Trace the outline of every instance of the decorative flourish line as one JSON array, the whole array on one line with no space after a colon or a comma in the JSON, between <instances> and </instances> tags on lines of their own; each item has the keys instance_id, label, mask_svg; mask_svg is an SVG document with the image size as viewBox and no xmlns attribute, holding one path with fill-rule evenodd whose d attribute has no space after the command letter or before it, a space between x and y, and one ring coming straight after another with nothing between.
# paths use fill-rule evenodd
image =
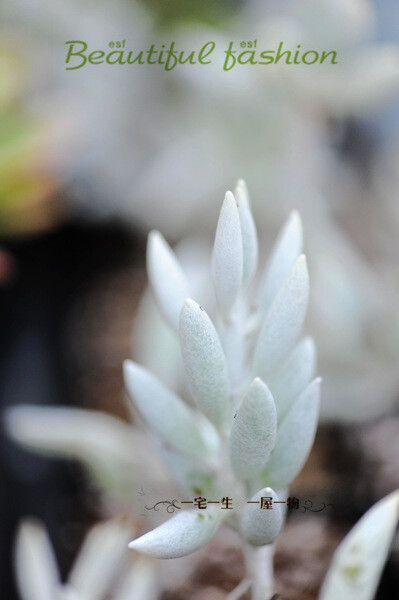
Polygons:
<instances>
[{"instance_id":1,"label":"decorative flourish line","mask_svg":"<svg viewBox=\"0 0 399 600\"><path fill-rule=\"evenodd\" d=\"M146 505L146 507L145 505L146 510L152 510L157 511L159 510L158 505L167 505L166 512L170 514L174 513L176 509L181 511L181 507L175 505L177 504L174 504L178 502L177 498L172 500L173 501L164 500L166 501L161 501L157 502L154 506L150 507Z\"/></svg>"},{"instance_id":2,"label":"decorative flourish line","mask_svg":"<svg viewBox=\"0 0 399 600\"><path fill-rule=\"evenodd\" d=\"M304 504L301 505L302 511L300 512L304 513L308 510L312 512L319 512L323 511L323 510L328 507L333 505L327 504L323 502L320 508L316 509L313 509L313 503L310 499L306 500Z\"/></svg>"}]
</instances>

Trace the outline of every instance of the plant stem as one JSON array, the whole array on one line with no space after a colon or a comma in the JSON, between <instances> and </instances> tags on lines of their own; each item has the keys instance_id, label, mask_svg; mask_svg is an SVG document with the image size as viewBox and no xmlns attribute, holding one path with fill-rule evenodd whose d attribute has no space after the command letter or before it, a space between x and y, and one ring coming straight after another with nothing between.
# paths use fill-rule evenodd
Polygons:
<instances>
[{"instance_id":1,"label":"plant stem","mask_svg":"<svg viewBox=\"0 0 399 600\"><path fill-rule=\"evenodd\" d=\"M274 544L258 547L245 544L244 549L244 554L247 572L248 575L251 580L251 600L270 600L274 592L274 577L273 566Z\"/></svg>"},{"instance_id":2,"label":"plant stem","mask_svg":"<svg viewBox=\"0 0 399 600\"><path fill-rule=\"evenodd\" d=\"M240 600L243 596L245 592L249 589L251 584L250 580L246 579L245 578L242 582L227 595L226 600Z\"/></svg>"}]
</instances>

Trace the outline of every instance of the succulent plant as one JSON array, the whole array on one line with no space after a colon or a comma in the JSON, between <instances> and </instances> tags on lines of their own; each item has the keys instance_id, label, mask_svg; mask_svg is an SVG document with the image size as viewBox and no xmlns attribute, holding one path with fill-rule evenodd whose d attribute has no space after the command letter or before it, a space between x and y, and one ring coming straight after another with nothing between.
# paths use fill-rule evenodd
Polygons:
<instances>
[{"instance_id":1,"label":"succulent plant","mask_svg":"<svg viewBox=\"0 0 399 600\"><path fill-rule=\"evenodd\" d=\"M15 564L17 581L21 600L103 600L108 597L114 600L129 600L136 597L142 600L155 600L159 593L159 584L154 565L144 559L126 562L126 544L130 531L122 521L115 520L98 524L88 534L65 583L61 583L54 554L47 533L41 524L32 520L24 520L20 526L16 541ZM399 492L395 491L376 503L351 530L337 548L320 593L319 600L373 600L379 580L395 531L399 515ZM238 600L249 582L245 581L228 596L229 600ZM266 566L258 562L257 569Z\"/></svg>"},{"instance_id":2,"label":"succulent plant","mask_svg":"<svg viewBox=\"0 0 399 600\"><path fill-rule=\"evenodd\" d=\"M303 236L299 214L292 213L279 236L261 277L257 281L258 243L245 183L239 180L234 194L227 192L219 218L213 253L213 276L216 302L209 301L212 317L190 297L192 288L176 256L159 232L150 233L148 247L148 272L152 291L163 316L179 340L189 396L184 400L144 367L127 360L124 367L126 385L137 409L152 431L154 444L136 428L101 413L79 409L21 406L8 410L6 424L12 437L35 451L77 458L85 463L103 488L117 499L116 506L128 505L132 491L140 482L138 451L143 451L145 467L155 478L164 472L153 470L156 463L147 456L156 446L180 485L184 501L199 508L180 511L169 520L130 543L130 548L156 558L179 558L205 546L223 523L235 529L240 536L248 575L227 599L238 600L250 587L253 600L269 600L273 594L273 548L284 521L284 505L290 483L300 471L310 451L317 426L320 379L314 379L316 352L311 338L299 339L305 317L309 292L307 265L302 252ZM117 600L134 597L154 599L159 590L154 567L144 559L133 561L133 567L126 564L126 545L132 529L123 522L114 519L91 530L65 584L61 583L47 535L41 525L28 520L21 524L16 543L16 574L22 600L101 600L110 594ZM373 600L399 517L399 492L394 492L373 506L351 530L336 551L320 594L320 600Z\"/></svg>"},{"instance_id":3,"label":"succulent plant","mask_svg":"<svg viewBox=\"0 0 399 600\"><path fill-rule=\"evenodd\" d=\"M300 217L296 212L292 213L280 234L258 284L254 284L258 263L258 242L245 183L240 179L234 193L227 192L221 210L214 243L212 265L216 310L211 321L205 309L190 298L190 285L174 253L159 232L149 233L147 262L150 285L161 313L179 337L183 364L191 400L184 401L149 371L129 360L124 365L126 387L139 412L155 435L168 464L185 493L186 502L197 503L198 509L181 511L165 523L131 542L130 547L144 554L160 558L174 558L186 555L205 545L224 522L239 532L247 561L253 599L264 599L273 594L272 567L273 544L282 527L288 487L303 467L312 446L316 430L319 410L320 379L314 379L316 354L313 341L308 338L298 341L306 315L309 293L309 282L306 259L302 252L303 235Z\"/></svg>"},{"instance_id":4,"label":"succulent plant","mask_svg":"<svg viewBox=\"0 0 399 600\"><path fill-rule=\"evenodd\" d=\"M104 600L112 597L112 600L124 600L135 597L145 600L155 600L158 594L157 583L152 566L148 560L129 561L126 555L126 544L132 528L122 520L112 520L98 524L90 530L85 539L66 581L62 582L48 534L41 523L31 519L26 519L20 525L16 539L15 554L15 566L17 583L21 600ZM112 589L112 596L108 595Z\"/></svg>"},{"instance_id":5,"label":"succulent plant","mask_svg":"<svg viewBox=\"0 0 399 600\"><path fill-rule=\"evenodd\" d=\"M371 507L348 533L335 552L320 593L320 600L339 600L343 598L347 600L372 600L375 595L380 577L392 542L399 518L399 491L394 491Z\"/></svg>"}]
</instances>

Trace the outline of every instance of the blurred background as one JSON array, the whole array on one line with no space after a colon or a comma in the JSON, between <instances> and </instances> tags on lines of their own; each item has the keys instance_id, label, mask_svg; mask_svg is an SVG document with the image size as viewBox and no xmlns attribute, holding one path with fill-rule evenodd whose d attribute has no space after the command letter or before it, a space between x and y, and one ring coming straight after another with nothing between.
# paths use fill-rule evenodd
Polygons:
<instances>
[{"instance_id":1,"label":"blurred background","mask_svg":"<svg viewBox=\"0 0 399 600\"><path fill-rule=\"evenodd\" d=\"M186 238L195 235L199 247L210 247L223 194L241 177L247 180L264 258L290 209L299 208L303 218L312 285L308 330L316 339L323 385L322 422L311 459L292 490L296 495L332 504L331 511L298 516L290 521L276 559L278 579L283 598L303 600L314 598L333 549L346 531L375 500L399 486L399 301L399 204L399 7L395 0L189 0L117 0L111 4L103 0L1 0L0 18L0 410L20 404L61 405L99 410L126 419L121 370L122 359L132 355L171 382L178 377L167 329L140 299L145 289L145 241L148 230L158 228L184 257ZM8 600L17 599L12 568L12 542L17 524L24 515L38 516L48 527L63 573L67 572L86 529L104 514L97 490L77 461L54 460L28 452L9 439L2 426L0 468L0 588ZM338 66L243 66L224 73L217 62L208 66L186 65L169 72L155 66L97 65L74 71L64 70L66 40L85 40L92 49L104 49L110 40L125 40L132 51L175 41L178 48L196 48L213 39L221 49L230 42L256 40L266 50L280 43L337 50ZM199 560L185 589L164 591L163 598L191 598L209 584L216 600L234 586L224 544ZM379 590L379 599L398 587L399 547L395 547Z\"/></svg>"}]
</instances>

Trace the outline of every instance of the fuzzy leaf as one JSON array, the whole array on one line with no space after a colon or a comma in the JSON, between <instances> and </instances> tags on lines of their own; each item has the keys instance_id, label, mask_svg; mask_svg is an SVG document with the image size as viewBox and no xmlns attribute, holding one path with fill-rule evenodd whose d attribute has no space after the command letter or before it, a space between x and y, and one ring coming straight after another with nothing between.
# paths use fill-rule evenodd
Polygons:
<instances>
[{"instance_id":1,"label":"fuzzy leaf","mask_svg":"<svg viewBox=\"0 0 399 600\"><path fill-rule=\"evenodd\" d=\"M200 409L216 427L225 431L231 416L231 408L229 400L229 387L227 369L224 353L217 333L211 321L205 311L194 301L187 299L181 312L180 329L180 337L183 361L190 389L194 400Z\"/></svg>"},{"instance_id":2,"label":"fuzzy leaf","mask_svg":"<svg viewBox=\"0 0 399 600\"><path fill-rule=\"evenodd\" d=\"M133 334L134 346L133 351L136 361L162 380L169 387L181 389L181 383L184 379L184 375L179 340L175 330L170 327L160 313L150 289L146 289L140 302L136 316Z\"/></svg>"},{"instance_id":3,"label":"fuzzy leaf","mask_svg":"<svg viewBox=\"0 0 399 600\"><path fill-rule=\"evenodd\" d=\"M243 283L246 284L251 281L257 269L258 261L258 245L257 234L255 225L251 210L247 186L241 178L237 183L234 195L237 201L240 222L241 226L243 250Z\"/></svg>"},{"instance_id":4,"label":"fuzzy leaf","mask_svg":"<svg viewBox=\"0 0 399 600\"><path fill-rule=\"evenodd\" d=\"M334 555L320 595L320 600L373 600L378 584L396 528L399 516L399 492L397 491L387 496L372 507L365 514L344 539L339 546Z\"/></svg>"},{"instance_id":5,"label":"fuzzy leaf","mask_svg":"<svg viewBox=\"0 0 399 600\"><path fill-rule=\"evenodd\" d=\"M191 510L183 511L153 530L131 542L128 547L146 555L158 558L176 558L185 556L197 550L205 545L215 534L220 522L220 511L212 510L209 507L205 510Z\"/></svg>"},{"instance_id":6,"label":"fuzzy leaf","mask_svg":"<svg viewBox=\"0 0 399 600\"><path fill-rule=\"evenodd\" d=\"M222 207L218 221L214 244L213 255L213 272L216 295L221 309L227 313L235 302L241 287L243 278L243 245L240 220L238 209L235 198L231 192L227 192Z\"/></svg>"},{"instance_id":7,"label":"fuzzy leaf","mask_svg":"<svg viewBox=\"0 0 399 600\"><path fill-rule=\"evenodd\" d=\"M203 460L200 454L196 460L187 457L168 449L163 449L162 454L169 471L178 485L190 495L194 494L198 496L210 497L210 495L220 495L220 490L217 485L217 470L209 467Z\"/></svg>"},{"instance_id":8,"label":"fuzzy leaf","mask_svg":"<svg viewBox=\"0 0 399 600\"><path fill-rule=\"evenodd\" d=\"M158 600L161 594L159 577L157 575L158 571L157 566L152 559L140 556L134 561L121 581L118 581L117 588L113 596L113 600Z\"/></svg>"},{"instance_id":9,"label":"fuzzy leaf","mask_svg":"<svg viewBox=\"0 0 399 600\"><path fill-rule=\"evenodd\" d=\"M317 425L319 410L321 380L317 378L311 383L297 399L284 419L278 431L276 443L270 459L265 468L265 476L264 481L276 489L281 489L288 486L301 470L307 458L313 443Z\"/></svg>"},{"instance_id":10,"label":"fuzzy leaf","mask_svg":"<svg viewBox=\"0 0 399 600\"><path fill-rule=\"evenodd\" d=\"M273 543L279 534L281 530L283 522L283 512L279 504L272 504L272 508L260 508L259 503L262 497L271 498L273 502L280 500L272 488L267 487L262 489L251 498L251 502L255 502L258 504L246 504L243 515L241 527L241 531L243 536L247 542L254 546L262 546Z\"/></svg>"},{"instance_id":11,"label":"fuzzy leaf","mask_svg":"<svg viewBox=\"0 0 399 600\"><path fill-rule=\"evenodd\" d=\"M237 477L241 479L248 479L255 475L266 463L275 444L277 429L277 422L276 409L273 398L268 388L260 379L256 378L251 385L235 416L230 441L230 452L232 467Z\"/></svg>"},{"instance_id":12,"label":"fuzzy leaf","mask_svg":"<svg viewBox=\"0 0 399 600\"><path fill-rule=\"evenodd\" d=\"M223 346L228 372L231 390L237 390L243 385L242 376L243 365L246 365L248 348L242 325L244 317L236 313L234 325L232 325L232 321L227 321L223 319L218 319L218 334Z\"/></svg>"},{"instance_id":13,"label":"fuzzy leaf","mask_svg":"<svg viewBox=\"0 0 399 600\"><path fill-rule=\"evenodd\" d=\"M108 521L92 528L87 535L68 579L68 586L74 590L79 598L90 600L102 600L109 592L112 584L120 571L127 551L126 546L131 533L126 523L114 521Z\"/></svg>"},{"instance_id":14,"label":"fuzzy leaf","mask_svg":"<svg viewBox=\"0 0 399 600\"><path fill-rule=\"evenodd\" d=\"M264 273L260 287L259 298L259 306L262 311L267 310L271 305L276 295L287 277L290 273L295 262L302 252L303 244L303 234L301 218L297 211L293 211L283 227L273 248Z\"/></svg>"},{"instance_id":15,"label":"fuzzy leaf","mask_svg":"<svg viewBox=\"0 0 399 600\"><path fill-rule=\"evenodd\" d=\"M255 349L254 360L254 374L267 379L286 357L297 339L302 328L306 313L309 295L309 280L306 259L303 254L295 263L290 274L277 295L264 320Z\"/></svg>"},{"instance_id":16,"label":"fuzzy leaf","mask_svg":"<svg viewBox=\"0 0 399 600\"><path fill-rule=\"evenodd\" d=\"M109 494L116 495L119 502L131 502L130 492L127 497L128 488L143 475L143 460L139 453L143 454L151 463L152 468L157 469L153 462L153 451L147 438L123 421L99 411L74 408L22 405L7 409L5 422L8 434L15 440L32 450L48 455L74 459L82 461L102 488Z\"/></svg>"},{"instance_id":17,"label":"fuzzy leaf","mask_svg":"<svg viewBox=\"0 0 399 600\"><path fill-rule=\"evenodd\" d=\"M21 405L7 409L5 421L8 433L15 440L33 449L56 456L66 456L80 459L86 456L93 457L97 454L106 454L108 458L117 461L126 461L131 453L135 439L134 432L130 426L123 421L99 411L62 407L54 407L27 405Z\"/></svg>"},{"instance_id":18,"label":"fuzzy leaf","mask_svg":"<svg viewBox=\"0 0 399 600\"><path fill-rule=\"evenodd\" d=\"M47 534L45 530L40 524L29 520L22 522L18 531L16 545L16 555L15 559L16 567L16 574L18 586L22 600L61 600L60 590L61 588L59 576L53 551Z\"/></svg>"},{"instance_id":19,"label":"fuzzy leaf","mask_svg":"<svg viewBox=\"0 0 399 600\"><path fill-rule=\"evenodd\" d=\"M269 383L275 401L279 420L285 415L295 400L310 382L315 373L316 363L316 349L312 338L308 337L297 344L293 351L278 373Z\"/></svg>"},{"instance_id":20,"label":"fuzzy leaf","mask_svg":"<svg viewBox=\"0 0 399 600\"><path fill-rule=\"evenodd\" d=\"M166 320L175 330L178 330L180 313L182 307L185 300L189 295L189 286L182 269L174 253L162 235L157 231L152 231L149 235L147 249L147 271L151 287L159 309Z\"/></svg>"},{"instance_id":21,"label":"fuzzy leaf","mask_svg":"<svg viewBox=\"0 0 399 600\"><path fill-rule=\"evenodd\" d=\"M200 423L195 414L182 400L146 369L129 360L125 360L124 365L124 376L127 389L134 403L150 427L161 439L164 443L185 455L195 457L209 453L206 443L201 433Z\"/></svg>"}]
</instances>

